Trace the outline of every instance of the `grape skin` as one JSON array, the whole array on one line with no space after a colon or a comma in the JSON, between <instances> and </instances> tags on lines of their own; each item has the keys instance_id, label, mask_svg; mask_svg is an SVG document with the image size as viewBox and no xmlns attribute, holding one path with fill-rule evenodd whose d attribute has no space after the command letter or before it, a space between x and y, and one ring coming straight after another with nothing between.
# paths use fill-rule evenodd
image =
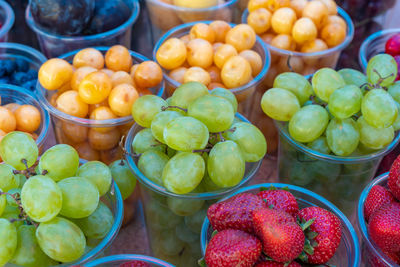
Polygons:
<instances>
[{"instance_id":1,"label":"grape skin","mask_svg":"<svg viewBox=\"0 0 400 267\"><path fill-rule=\"evenodd\" d=\"M300 104L297 98L294 94L287 90L279 88L271 88L265 92L261 100L261 107L265 114L272 118L276 120L283 121L289 121L298 110L300 110Z\"/></svg>"}]
</instances>

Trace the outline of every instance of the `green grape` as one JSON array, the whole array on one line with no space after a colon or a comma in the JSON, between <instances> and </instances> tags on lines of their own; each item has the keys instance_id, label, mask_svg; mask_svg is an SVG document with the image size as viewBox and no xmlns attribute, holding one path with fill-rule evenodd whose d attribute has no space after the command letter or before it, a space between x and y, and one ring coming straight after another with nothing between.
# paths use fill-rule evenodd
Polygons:
<instances>
[{"instance_id":1,"label":"green grape","mask_svg":"<svg viewBox=\"0 0 400 267\"><path fill-rule=\"evenodd\" d=\"M309 81L303 76L297 73L293 72L285 72L287 73L282 73L277 76L274 81L273 86L275 88L280 88L288 90L294 94L298 99L301 106L307 101L308 101L313 92L312 87Z\"/></svg>"},{"instance_id":2,"label":"green grape","mask_svg":"<svg viewBox=\"0 0 400 267\"><path fill-rule=\"evenodd\" d=\"M344 80L340 74L334 70L329 68L322 68L315 73L312 78L312 86L317 97L326 102L328 102L330 96L335 90L340 88L346 85L345 81Z\"/></svg>"},{"instance_id":3,"label":"green grape","mask_svg":"<svg viewBox=\"0 0 400 267\"><path fill-rule=\"evenodd\" d=\"M17 247L17 231L14 225L9 222L8 220L0 218L0 245L1 243L0 250L0 266L4 266L8 261L10 261Z\"/></svg>"},{"instance_id":4,"label":"green grape","mask_svg":"<svg viewBox=\"0 0 400 267\"><path fill-rule=\"evenodd\" d=\"M267 142L262 132L258 128L251 124L246 122L239 122L232 125L231 129L222 135L229 140L234 141L240 147L243 157L246 162L256 162L262 159L265 155L267 151Z\"/></svg>"},{"instance_id":5,"label":"green grape","mask_svg":"<svg viewBox=\"0 0 400 267\"><path fill-rule=\"evenodd\" d=\"M190 216L186 216L184 219L184 221L188 228L192 231L198 234L202 233L201 232L201 229L205 218L207 215L207 209L205 208L203 208L196 213Z\"/></svg>"},{"instance_id":6,"label":"green grape","mask_svg":"<svg viewBox=\"0 0 400 267\"><path fill-rule=\"evenodd\" d=\"M200 183L204 175L205 169L205 164L203 158L199 155L194 153L188 152L181 152L170 159L164 168L162 175L163 184L167 190L177 194L185 194L190 192L194 190Z\"/></svg>"},{"instance_id":7,"label":"green grape","mask_svg":"<svg viewBox=\"0 0 400 267\"><path fill-rule=\"evenodd\" d=\"M395 121L392 126L393 126L395 132L396 131L400 129L400 104L397 102L395 102L398 110L398 114Z\"/></svg>"},{"instance_id":8,"label":"green grape","mask_svg":"<svg viewBox=\"0 0 400 267\"><path fill-rule=\"evenodd\" d=\"M10 190L6 193L13 195L16 199L20 198L21 194L21 189L19 188L15 188ZM11 206L18 207L18 205L14 198L9 195L6 195L7 205Z\"/></svg>"},{"instance_id":9,"label":"green grape","mask_svg":"<svg viewBox=\"0 0 400 267\"><path fill-rule=\"evenodd\" d=\"M77 172L77 176L86 178L96 186L99 192L100 196L102 196L106 194L109 190L111 185L112 179L111 171L110 170L108 166L101 162L97 161L90 161L80 166Z\"/></svg>"},{"instance_id":10,"label":"green grape","mask_svg":"<svg viewBox=\"0 0 400 267\"><path fill-rule=\"evenodd\" d=\"M221 132L227 130L233 122L235 115L235 113L231 104L228 100L220 97L209 95L206 95L199 97L191 103L188 107L188 115L192 117L197 119L205 124L210 132Z\"/></svg>"},{"instance_id":11,"label":"green grape","mask_svg":"<svg viewBox=\"0 0 400 267\"><path fill-rule=\"evenodd\" d=\"M171 102L170 102L172 106L177 106L186 109L192 101L193 101L199 97L205 95L209 94L208 89L206 86L198 82L190 82L183 84L176 89L173 94L171 98Z\"/></svg>"},{"instance_id":12,"label":"green grape","mask_svg":"<svg viewBox=\"0 0 400 267\"><path fill-rule=\"evenodd\" d=\"M3 214L7 204L7 200L6 195L2 194L0 194L0 216L2 216L2 214ZM0 188L0 193L4 193L3 192Z\"/></svg>"},{"instance_id":13,"label":"green grape","mask_svg":"<svg viewBox=\"0 0 400 267\"><path fill-rule=\"evenodd\" d=\"M138 162L138 167L141 172L148 178L155 183L159 185L163 185L162 176L163 170L165 166L168 162L169 161L169 157L164 153L156 150L148 150L141 155Z\"/></svg>"},{"instance_id":14,"label":"green grape","mask_svg":"<svg viewBox=\"0 0 400 267\"><path fill-rule=\"evenodd\" d=\"M333 153L339 156L347 156L354 152L359 144L360 136L356 123L353 119L349 118L344 120L336 119L331 120L327 127L326 132L326 137L329 147Z\"/></svg>"},{"instance_id":15,"label":"green grape","mask_svg":"<svg viewBox=\"0 0 400 267\"><path fill-rule=\"evenodd\" d=\"M152 133L151 129L147 128L139 131L135 136L132 142L132 148L135 153L140 154L150 149L153 149L158 150L164 153L166 149L166 145L159 142L155 139Z\"/></svg>"},{"instance_id":16,"label":"green grape","mask_svg":"<svg viewBox=\"0 0 400 267\"><path fill-rule=\"evenodd\" d=\"M195 242L199 240L199 235L196 233L190 230L183 221L178 225L176 226L175 231L175 235L182 241L186 243L190 243Z\"/></svg>"},{"instance_id":17,"label":"green grape","mask_svg":"<svg viewBox=\"0 0 400 267\"><path fill-rule=\"evenodd\" d=\"M368 82L366 75L365 75L359 71L353 69L347 68L345 68L338 71L338 72L342 77L347 85L354 85L360 88L363 88Z\"/></svg>"},{"instance_id":18,"label":"green grape","mask_svg":"<svg viewBox=\"0 0 400 267\"><path fill-rule=\"evenodd\" d=\"M20 214L21 213L19 209L19 208L12 206L6 205L4 209L3 213L0 217L8 220L12 219L16 220L12 223L16 228L16 230L19 226L23 225L24 222L19 219L21 219Z\"/></svg>"},{"instance_id":19,"label":"green grape","mask_svg":"<svg viewBox=\"0 0 400 267\"><path fill-rule=\"evenodd\" d=\"M108 207L104 203L100 201L95 211L89 216L85 218L79 219L71 219L82 231L86 237L96 239L102 239L108 234L112 227L114 223L114 218L112 213Z\"/></svg>"},{"instance_id":20,"label":"green grape","mask_svg":"<svg viewBox=\"0 0 400 267\"><path fill-rule=\"evenodd\" d=\"M162 111L162 107L167 107L168 103L160 97L153 95L144 95L136 100L132 107L132 116L136 123L143 127L149 128L154 117L158 113Z\"/></svg>"},{"instance_id":21,"label":"green grape","mask_svg":"<svg viewBox=\"0 0 400 267\"><path fill-rule=\"evenodd\" d=\"M160 233L160 235L157 239L157 244L160 248L162 252L168 255L172 256L177 255L183 251L184 247L184 242L179 239L175 237L175 231L165 230Z\"/></svg>"},{"instance_id":22,"label":"green grape","mask_svg":"<svg viewBox=\"0 0 400 267\"><path fill-rule=\"evenodd\" d=\"M313 150L317 151L321 153L329 155L331 152L330 148L329 147L327 142L326 137L322 136L307 144L307 146Z\"/></svg>"},{"instance_id":23,"label":"green grape","mask_svg":"<svg viewBox=\"0 0 400 267\"><path fill-rule=\"evenodd\" d=\"M24 175L20 174L16 176L19 177L19 187L21 190L23 186L27 180L27 179ZM37 171L36 173L38 173Z\"/></svg>"},{"instance_id":24,"label":"green grape","mask_svg":"<svg viewBox=\"0 0 400 267\"><path fill-rule=\"evenodd\" d=\"M26 212L29 217L38 222L46 222L52 219L58 215L62 207L62 194L61 190L57 184L50 178L46 176L40 175L29 178L22 189L21 194L21 202L25 212Z\"/></svg>"},{"instance_id":25,"label":"green grape","mask_svg":"<svg viewBox=\"0 0 400 267\"><path fill-rule=\"evenodd\" d=\"M146 220L150 225L151 227L149 228L153 228L158 230L165 229L169 229L173 228L177 225L182 221L182 217L178 216L175 214L168 208L163 205L160 204L156 201L152 201L145 206Z\"/></svg>"},{"instance_id":26,"label":"green grape","mask_svg":"<svg viewBox=\"0 0 400 267\"><path fill-rule=\"evenodd\" d=\"M395 81L398 71L397 64L393 57L387 54L378 54L369 60L366 73L369 82L374 85L379 85L383 87L389 86Z\"/></svg>"},{"instance_id":27,"label":"green grape","mask_svg":"<svg viewBox=\"0 0 400 267\"><path fill-rule=\"evenodd\" d=\"M16 175L12 172L15 170L12 166L2 163L4 164L0 164L0 178L1 176L0 183L0 189L6 192L12 189L17 188L19 187L19 183L20 181L18 175Z\"/></svg>"},{"instance_id":28,"label":"green grape","mask_svg":"<svg viewBox=\"0 0 400 267\"><path fill-rule=\"evenodd\" d=\"M110 164L109 167L111 171L112 176L120 191L122 196L123 200L127 199L133 192L136 186L136 178L132 172L130 170L125 160L117 160Z\"/></svg>"},{"instance_id":29,"label":"green grape","mask_svg":"<svg viewBox=\"0 0 400 267\"><path fill-rule=\"evenodd\" d=\"M93 183L86 179L81 177L71 177L58 182L58 185L62 192L62 208L60 214L66 217L73 218L83 218L88 216L94 212L98 205L99 199L99 192L97 188Z\"/></svg>"},{"instance_id":30,"label":"green grape","mask_svg":"<svg viewBox=\"0 0 400 267\"><path fill-rule=\"evenodd\" d=\"M55 261L49 258L40 248L35 235L36 230L35 226L31 225L23 225L18 227L17 232L17 246L13 257L9 262L20 266L31 267L44 267L58 265Z\"/></svg>"},{"instance_id":31,"label":"green grape","mask_svg":"<svg viewBox=\"0 0 400 267\"><path fill-rule=\"evenodd\" d=\"M165 143L164 137L163 136L164 130L167 124L174 119L182 116L182 114L178 112L174 111L167 110L159 113L155 116L151 124L151 132L154 138L163 143Z\"/></svg>"},{"instance_id":32,"label":"green grape","mask_svg":"<svg viewBox=\"0 0 400 267\"><path fill-rule=\"evenodd\" d=\"M327 111L322 107L318 105L310 105L301 108L292 118L289 123L289 132L293 139L300 142L312 142L323 134L328 124L329 120L329 116Z\"/></svg>"},{"instance_id":33,"label":"green grape","mask_svg":"<svg viewBox=\"0 0 400 267\"><path fill-rule=\"evenodd\" d=\"M164 138L168 146L176 150L190 152L188 151L204 149L207 144L209 136L209 132L205 124L198 120L194 118L190 117L178 117L167 124L164 131Z\"/></svg>"},{"instance_id":34,"label":"green grape","mask_svg":"<svg viewBox=\"0 0 400 267\"><path fill-rule=\"evenodd\" d=\"M369 148L377 150L377 149L381 149L390 144L394 138L394 130L392 126L385 128L375 128L367 123L362 115L357 121L358 126L360 134L360 141L365 147Z\"/></svg>"},{"instance_id":35,"label":"green grape","mask_svg":"<svg viewBox=\"0 0 400 267\"><path fill-rule=\"evenodd\" d=\"M71 146L64 144L57 144L46 151L41 157L39 161L39 173L41 174L45 169L47 172L46 176L48 176L57 182L63 179L70 177L75 176L79 166L79 155L75 149Z\"/></svg>"},{"instance_id":36,"label":"green grape","mask_svg":"<svg viewBox=\"0 0 400 267\"><path fill-rule=\"evenodd\" d=\"M400 81L398 81L388 87L388 92L396 102L400 102Z\"/></svg>"},{"instance_id":37,"label":"green grape","mask_svg":"<svg viewBox=\"0 0 400 267\"><path fill-rule=\"evenodd\" d=\"M181 114L182 115L186 115L187 112L186 111L179 108L174 108L170 107L173 105L171 103L172 97L170 97L165 100L168 104L169 107L168 108L169 111L175 111Z\"/></svg>"},{"instance_id":38,"label":"green grape","mask_svg":"<svg viewBox=\"0 0 400 267\"><path fill-rule=\"evenodd\" d=\"M207 168L206 171L201 183L202 187L203 188L205 192L210 192L217 191L221 189L221 187L217 186L211 179L208 174Z\"/></svg>"},{"instance_id":39,"label":"green grape","mask_svg":"<svg viewBox=\"0 0 400 267\"><path fill-rule=\"evenodd\" d=\"M245 172L245 162L241 152L240 147L233 141L229 140L227 141L218 143L210 150L207 166L208 173L211 179L216 185L224 188L227 187L231 187L239 184L243 177Z\"/></svg>"},{"instance_id":40,"label":"green grape","mask_svg":"<svg viewBox=\"0 0 400 267\"><path fill-rule=\"evenodd\" d=\"M83 255L86 245L86 240L84 235L80 228L69 220L60 217L56 217L51 221L40 223L36 231L36 237L40 247L47 256L59 262L69 262L77 260Z\"/></svg>"},{"instance_id":41,"label":"green grape","mask_svg":"<svg viewBox=\"0 0 400 267\"><path fill-rule=\"evenodd\" d=\"M348 118L360 111L361 107L361 104L363 96L360 88L354 85L348 85L334 91L329 98L329 110L332 115L337 118L342 119Z\"/></svg>"},{"instance_id":42,"label":"green grape","mask_svg":"<svg viewBox=\"0 0 400 267\"><path fill-rule=\"evenodd\" d=\"M264 113L273 119L280 121L289 121L292 117L300 108L300 104L297 97L294 94L287 90L278 88L271 88L265 92L261 100L261 107Z\"/></svg>"},{"instance_id":43,"label":"green grape","mask_svg":"<svg viewBox=\"0 0 400 267\"><path fill-rule=\"evenodd\" d=\"M221 97L229 101L232 105L234 111L236 114L238 107L238 102L234 94L230 91L224 88L216 88L212 90L211 89L210 94L216 96Z\"/></svg>"},{"instance_id":44,"label":"green grape","mask_svg":"<svg viewBox=\"0 0 400 267\"><path fill-rule=\"evenodd\" d=\"M15 131L8 134L1 140L0 145L0 155L3 161L8 164L12 166L18 170L23 170L27 168L23 162L26 161L28 167L30 167L36 162L38 155L38 148L33 138L25 133L16 131Z\"/></svg>"},{"instance_id":45,"label":"green grape","mask_svg":"<svg viewBox=\"0 0 400 267\"><path fill-rule=\"evenodd\" d=\"M367 123L376 128L386 128L392 125L396 119L398 112L398 110L395 102L388 92L382 89L373 89L367 93L364 97L362 101L361 110L364 118Z\"/></svg>"},{"instance_id":46,"label":"green grape","mask_svg":"<svg viewBox=\"0 0 400 267\"><path fill-rule=\"evenodd\" d=\"M167 204L170 210L177 215L182 216L188 216L192 215L198 211L203 207L204 201L205 200L198 199L200 200L194 199L184 199L173 197L168 197L167 200Z\"/></svg>"}]
</instances>

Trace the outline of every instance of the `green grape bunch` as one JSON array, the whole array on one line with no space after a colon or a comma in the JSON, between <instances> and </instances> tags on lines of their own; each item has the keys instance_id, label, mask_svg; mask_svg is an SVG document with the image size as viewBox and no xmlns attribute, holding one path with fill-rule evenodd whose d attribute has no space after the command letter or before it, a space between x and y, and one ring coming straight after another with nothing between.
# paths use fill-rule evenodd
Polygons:
<instances>
[{"instance_id":1,"label":"green grape bunch","mask_svg":"<svg viewBox=\"0 0 400 267\"><path fill-rule=\"evenodd\" d=\"M265 156L267 149L267 143L264 136L259 129L250 123L238 121L235 115L238 105L235 95L227 89L217 88L210 91L203 84L196 82L188 82L177 88L171 97L165 100L156 96L142 96L132 105L132 116L136 123L144 128L137 132L131 144L134 156L138 158L137 163L139 170L152 182L175 194L186 194L192 192L207 192L235 186L241 182L245 174L246 162L258 162Z\"/></svg>"},{"instance_id":2,"label":"green grape bunch","mask_svg":"<svg viewBox=\"0 0 400 267\"><path fill-rule=\"evenodd\" d=\"M285 126L293 139L320 153L346 157L359 155L360 151L367 151L359 147L368 148L369 152L382 149L391 143L395 136L395 132L400 129L400 81L395 81L398 71L397 64L393 57L387 54L379 54L370 59L367 66L366 75L356 70L346 68L338 71L328 68L322 68L315 72L310 81L296 73L282 73L275 78L273 87L265 92L261 100L261 107L265 114L277 121L287 122Z\"/></svg>"}]
</instances>

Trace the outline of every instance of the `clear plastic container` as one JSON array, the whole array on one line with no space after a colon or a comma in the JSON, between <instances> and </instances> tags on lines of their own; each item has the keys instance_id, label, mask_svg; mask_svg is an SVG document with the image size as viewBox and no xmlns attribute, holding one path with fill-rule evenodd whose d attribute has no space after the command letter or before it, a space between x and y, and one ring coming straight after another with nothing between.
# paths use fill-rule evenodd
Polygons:
<instances>
[{"instance_id":1,"label":"clear plastic container","mask_svg":"<svg viewBox=\"0 0 400 267\"><path fill-rule=\"evenodd\" d=\"M85 118L74 117L62 112L50 104L50 99L57 92L45 90L38 82L37 89L37 95L40 102L50 113L55 133L57 143L65 143L73 146L80 153L80 157L89 160L99 160L107 164L121 158L122 154L118 144L120 139L130 129L134 122L132 116L123 117L107 120L93 120ZM109 131L110 135L105 134L100 140L94 132L93 128L103 128L105 127L114 127ZM149 60L145 57L135 52L130 51L134 64ZM164 93L164 82L156 87L149 89L156 95L161 97ZM60 56L67 61L71 62L74 56L79 50L76 50ZM94 47L104 54L108 51L109 47ZM93 132L92 138L89 136Z\"/></svg>"},{"instance_id":2,"label":"clear plastic container","mask_svg":"<svg viewBox=\"0 0 400 267\"><path fill-rule=\"evenodd\" d=\"M118 267L122 264L131 262L132 261L141 261L150 264L150 266L157 267L174 267L173 265L161 260L148 256L140 255L128 254L124 254L122 255L115 255L102 258L93 261L88 263L84 264L84 267Z\"/></svg>"},{"instance_id":3,"label":"clear plastic container","mask_svg":"<svg viewBox=\"0 0 400 267\"><path fill-rule=\"evenodd\" d=\"M162 34L171 29L182 24L196 21L207 20L223 20L229 22L234 22L240 20L238 5L238 0L227 0L218 1L218 5L207 8L193 8L181 7L171 4L169 4L161 0L146 0L146 4L152 24L153 33L153 40L158 40Z\"/></svg>"},{"instance_id":4,"label":"clear plastic container","mask_svg":"<svg viewBox=\"0 0 400 267\"><path fill-rule=\"evenodd\" d=\"M357 212L358 218L358 226L360 233L361 231L362 243L361 242L362 249L363 263L367 266L377 266L384 267L399 266L385 255L369 237L369 234L367 229L367 225L364 218L364 204L367 197L372 187L376 185L387 187L388 177L388 173L385 173L375 179L364 188L360 197L358 204L358 208Z\"/></svg>"},{"instance_id":5,"label":"clear plastic container","mask_svg":"<svg viewBox=\"0 0 400 267\"><path fill-rule=\"evenodd\" d=\"M42 53L31 47L24 45L16 43L10 43L4 42L0 44L0 59L22 59L29 63L29 67L38 71L40 67L47 59Z\"/></svg>"},{"instance_id":6,"label":"clear plastic container","mask_svg":"<svg viewBox=\"0 0 400 267\"><path fill-rule=\"evenodd\" d=\"M275 122L280 134L280 138L278 160L278 169L280 181L286 183L304 187L324 197L333 203L349 217L350 221L355 223L356 219L356 210L357 202L362 190L373 178L381 160L387 154L400 142L400 135L397 133L393 141L385 148L368 155L353 157L344 157L332 155L328 155L312 150L307 146L296 141L291 137L287 129L287 123Z\"/></svg>"},{"instance_id":7,"label":"clear plastic container","mask_svg":"<svg viewBox=\"0 0 400 267\"><path fill-rule=\"evenodd\" d=\"M366 72L367 66L369 59L378 54L385 52L385 44L392 36L400 33L400 28L396 28L394 29L390 29L377 32L369 36L368 38L364 40L360 48L359 53L359 63L362 68L364 72Z\"/></svg>"},{"instance_id":8,"label":"clear plastic container","mask_svg":"<svg viewBox=\"0 0 400 267\"><path fill-rule=\"evenodd\" d=\"M28 25L36 34L42 52L49 58L57 57L65 53L73 50L96 46L111 46L116 44L120 44L130 48L131 42L131 34L132 26L138 17L140 8L138 0L125 0L125 3L128 4L131 9L131 15L126 22L116 28L106 32L98 34L85 36L67 36L57 35L40 28L40 26L36 24L31 14L29 4L26 10L26 21Z\"/></svg>"},{"instance_id":9,"label":"clear plastic container","mask_svg":"<svg viewBox=\"0 0 400 267\"><path fill-rule=\"evenodd\" d=\"M273 183L267 183L265 184L260 184L247 187L241 189L220 201L225 200L237 194L245 192L254 193L259 192L261 187L269 187L274 186L277 188L281 188L288 187L290 191L296 198L300 209L311 206L318 206L327 210L333 213L340 219L342 227L342 233L341 242L334 256L328 263L330 265L344 267L344 266L351 267L356 267L361 266L361 262L360 247L357 235L351 223L341 211L334 205L324 198L317 194L306 189L300 187L287 184ZM203 223L201 235L201 244L202 254L205 255L206 247L211 237L213 230L209 222L208 218L206 218Z\"/></svg>"},{"instance_id":10,"label":"clear plastic container","mask_svg":"<svg viewBox=\"0 0 400 267\"><path fill-rule=\"evenodd\" d=\"M239 103L238 112L246 116L250 114L254 102L251 101L251 96L256 90L257 85L261 82L267 73L269 69L270 65L270 54L264 42L257 35L256 43L252 49L258 53L261 57L263 61L263 65L262 69L259 74L255 77L248 83L240 87L229 89L232 93L234 93ZM156 62L156 54L161 45L167 40L171 38L179 38L189 33L189 32L193 25L199 22L209 24L213 21L196 21L198 22L189 23L181 25L172 29L163 35L159 40L155 46L153 52L153 58ZM164 70L164 78L166 82L167 95L170 96L176 88L180 86L180 83L176 81L169 77L166 70ZM236 25L231 23L230 25L233 27Z\"/></svg>"},{"instance_id":11,"label":"clear plastic container","mask_svg":"<svg viewBox=\"0 0 400 267\"><path fill-rule=\"evenodd\" d=\"M157 258L167 261L179 267L197 266L197 261L201 258L200 239L201 225L206 215L206 211L209 206L217 200L233 192L248 183L252 178L260 167L261 161L252 163L246 163L246 168L244 176L241 182L236 186L212 192L198 193L190 193L182 195L172 193L168 191L163 187L153 182L149 179L138 169L137 162L138 159L132 157L132 149L131 144L136 134L143 128L135 124L129 132L126 140L125 147L127 154L127 161L130 168L141 184L141 197L145 215L145 219L149 241L153 255ZM242 116L239 114L235 115L243 121L249 122Z\"/></svg>"},{"instance_id":12,"label":"clear plastic container","mask_svg":"<svg viewBox=\"0 0 400 267\"><path fill-rule=\"evenodd\" d=\"M12 27L14 23L15 17L13 10L7 2L3 0L0 0L0 42L6 42L8 39L8 33Z\"/></svg>"}]
</instances>

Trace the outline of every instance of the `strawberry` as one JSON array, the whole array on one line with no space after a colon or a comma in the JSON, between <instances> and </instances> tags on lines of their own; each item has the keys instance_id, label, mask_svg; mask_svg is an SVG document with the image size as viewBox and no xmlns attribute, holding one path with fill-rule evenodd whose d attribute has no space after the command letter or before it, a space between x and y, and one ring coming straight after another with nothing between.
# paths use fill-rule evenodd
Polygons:
<instances>
[{"instance_id":1,"label":"strawberry","mask_svg":"<svg viewBox=\"0 0 400 267\"><path fill-rule=\"evenodd\" d=\"M377 210L386 204L390 203L395 202L395 199L389 190L379 185L375 185L377 186L372 187L365 201L364 206L364 218L368 221L371 215Z\"/></svg>"},{"instance_id":2,"label":"strawberry","mask_svg":"<svg viewBox=\"0 0 400 267\"><path fill-rule=\"evenodd\" d=\"M400 203L394 202L386 205L382 207L371 216L368 226L368 230L370 237L382 251L392 253L396 253L400 252Z\"/></svg>"},{"instance_id":3,"label":"strawberry","mask_svg":"<svg viewBox=\"0 0 400 267\"><path fill-rule=\"evenodd\" d=\"M367 256L369 265L367 266L380 267L385 267L389 266L385 263L381 257L376 256L376 255L369 252ZM398 254L392 253L386 253L384 254L394 262L398 264L400 264L400 257ZM382 251L381 253L383 253Z\"/></svg>"},{"instance_id":4,"label":"strawberry","mask_svg":"<svg viewBox=\"0 0 400 267\"><path fill-rule=\"evenodd\" d=\"M305 232L311 243L313 252L305 249L301 256L302 261L312 264L325 264L333 257L341 241L341 221L334 214L320 207L307 207L299 211L299 219L302 221L307 221L314 220L314 221Z\"/></svg>"},{"instance_id":5,"label":"strawberry","mask_svg":"<svg viewBox=\"0 0 400 267\"><path fill-rule=\"evenodd\" d=\"M261 191L257 194L259 196L266 202L269 207L273 209L282 210L290 214L294 217L296 218L297 215L299 210L298 204L296 199L290 192L286 190L276 189L270 188L272 189Z\"/></svg>"},{"instance_id":6,"label":"strawberry","mask_svg":"<svg viewBox=\"0 0 400 267\"><path fill-rule=\"evenodd\" d=\"M400 200L400 156L398 156L391 166L389 173L388 182L388 186L390 190L394 197L398 200Z\"/></svg>"},{"instance_id":7,"label":"strawberry","mask_svg":"<svg viewBox=\"0 0 400 267\"><path fill-rule=\"evenodd\" d=\"M150 267L152 266L148 263L142 261L138 261L134 260L134 261L127 262L120 265L119 267Z\"/></svg>"},{"instance_id":8,"label":"strawberry","mask_svg":"<svg viewBox=\"0 0 400 267\"><path fill-rule=\"evenodd\" d=\"M282 263L274 261L266 261L259 263L254 266L257 267L300 267L302 266L298 263L294 261L287 265L284 263Z\"/></svg>"},{"instance_id":9,"label":"strawberry","mask_svg":"<svg viewBox=\"0 0 400 267\"><path fill-rule=\"evenodd\" d=\"M261 255L262 249L262 245L258 238L250 234L240 230L228 229L219 232L212 237L206 249L205 260L207 267L252 267L257 261Z\"/></svg>"},{"instance_id":10,"label":"strawberry","mask_svg":"<svg viewBox=\"0 0 400 267\"><path fill-rule=\"evenodd\" d=\"M216 203L210 206L207 212L207 216L213 229L219 231L227 229L236 229L245 231L249 233L253 233L253 225L251 216L251 212L262 208L266 208L267 204L259 197L253 194L249 193L241 193L225 201Z\"/></svg>"},{"instance_id":11,"label":"strawberry","mask_svg":"<svg viewBox=\"0 0 400 267\"><path fill-rule=\"evenodd\" d=\"M292 261L299 256L304 247L305 237L301 227L296 222L294 218L289 214L283 211L266 208L252 212L255 232L261 240L263 244L263 252L275 261L284 263Z\"/></svg>"}]
</instances>

